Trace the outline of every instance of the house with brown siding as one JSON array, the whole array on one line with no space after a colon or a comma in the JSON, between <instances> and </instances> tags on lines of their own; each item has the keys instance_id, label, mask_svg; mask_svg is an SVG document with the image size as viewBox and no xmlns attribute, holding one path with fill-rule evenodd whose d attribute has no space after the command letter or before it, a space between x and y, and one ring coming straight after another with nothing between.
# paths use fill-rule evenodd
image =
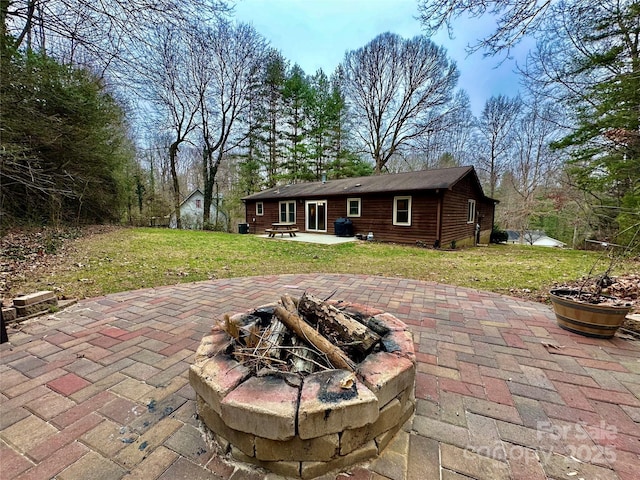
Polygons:
<instances>
[{"instance_id":1,"label":"house with brown siding","mask_svg":"<svg viewBox=\"0 0 640 480\"><path fill-rule=\"evenodd\" d=\"M289 225L307 233L335 234L335 220L346 218L352 222L353 233L365 235L372 233L375 240L384 242L411 243L422 242L426 245L448 247L454 242L457 246L472 245L476 242L488 243L493 224L496 200L485 196L473 166L465 166L403 173L294 184L279 186L244 197L246 217L250 233L263 233L275 223Z\"/></svg>"}]
</instances>

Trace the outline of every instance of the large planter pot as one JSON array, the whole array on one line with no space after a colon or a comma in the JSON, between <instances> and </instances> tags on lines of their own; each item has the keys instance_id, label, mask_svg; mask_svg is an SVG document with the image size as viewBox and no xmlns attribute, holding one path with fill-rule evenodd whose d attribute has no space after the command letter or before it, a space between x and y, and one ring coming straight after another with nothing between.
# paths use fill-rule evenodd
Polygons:
<instances>
[{"instance_id":1,"label":"large planter pot","mask_svg":"<svg viewBox=\"0 0 640 480\"><path fill-rule=\"evenodd\" d=\"M622 304L612 304L617 300L613 297L600 296L614 302L596 303L574 300L571 296L578 297L578 291L569 289L555 289L550 291L550 297L559 326L564 329L590 337L603 338L610 338L614 336L617 330L621 326L630 310L630 305Z\"/></svg>"}]
</instances>

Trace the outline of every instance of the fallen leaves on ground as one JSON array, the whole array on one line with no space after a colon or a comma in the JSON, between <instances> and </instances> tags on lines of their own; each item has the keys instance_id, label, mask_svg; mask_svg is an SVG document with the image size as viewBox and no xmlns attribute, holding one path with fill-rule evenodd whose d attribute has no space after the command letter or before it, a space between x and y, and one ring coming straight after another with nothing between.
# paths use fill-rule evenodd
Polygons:
<instances>
[{"instance_id":1,"label":"fallen leaves on ground","mask_svg":"<svg viewBox=\"0 0 640 480\"><path fill-rule=\"evenodd\" d=\"M10 300L17 296L34 292L22 292L16 290L16 285L25 280L36 277L43 277L53 272L60 265L64 263L64 258L74 249L72 240L112 230L117 227L103 226L92 226L83 228L45 228L34 230L17 229L6 232L0 239L0 299L6 304L10 304Z\"/></svg>"}]
</instances>

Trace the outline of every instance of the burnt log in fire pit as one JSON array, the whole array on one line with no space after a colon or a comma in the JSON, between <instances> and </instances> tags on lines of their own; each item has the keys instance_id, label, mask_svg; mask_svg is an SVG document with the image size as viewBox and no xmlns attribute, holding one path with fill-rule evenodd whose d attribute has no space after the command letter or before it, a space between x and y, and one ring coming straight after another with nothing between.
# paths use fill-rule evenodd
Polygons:
<instances>
[{"instance_id":1,"label":"burnt log in fire pit","mask_svg":"<svg viewBox=\"0 0 640 480\"><path fill-rule=\"evenodd\" d=\"M197 410L204 427L224 453L238 460L288 477L313 478L331 471L341 470L378 456L415 411L415 357L412 336L406 325L391 314L361 305L338 301L324 302L305 294L300 300L284 296L280 302L224 317L201 342L190 370L190 382L197 394Z\"/></svg>"}]
</instances>

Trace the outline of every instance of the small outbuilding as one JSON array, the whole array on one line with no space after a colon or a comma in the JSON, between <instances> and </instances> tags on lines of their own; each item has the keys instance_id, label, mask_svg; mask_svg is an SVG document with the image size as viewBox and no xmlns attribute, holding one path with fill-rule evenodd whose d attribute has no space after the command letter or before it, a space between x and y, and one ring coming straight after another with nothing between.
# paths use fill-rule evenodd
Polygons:
<instances>
[{"instance_id":1,"label":"small outbuilding","mask_svg":"<svg viewBox=\"0 0 640 480\"><path fill-rule=\"evenodd\" d=\"M475 170L471 166L420 171L285 185L275 187L244 197L247 224L251 233L263 233L274 224L289 225L303 232L335 235L343 233L344 218L349 220L353 234L386 242L421 244L438 247L473 245L479 243L488 243L494 220L496 200L485 196ZM334 231L338 224L339 232Z\"/></svg>"},{"instance_id":2,"label":"small outbuilding","mask_svg":"<svg viewBox=\"0 0 640 480\"><path fill-rule=\"evenodd\" d=\"M180 212L182 227L183 229L200 230L203 228L204 198L203 192L199 188L195 188L185 199L180 205ZM210 207L210 221L215 223L216 217L216 211L215 198ZM170 228L177 228L177 221L175 213L172 213L170 218L169 225Z\"/></svg>"}]
</instances>

